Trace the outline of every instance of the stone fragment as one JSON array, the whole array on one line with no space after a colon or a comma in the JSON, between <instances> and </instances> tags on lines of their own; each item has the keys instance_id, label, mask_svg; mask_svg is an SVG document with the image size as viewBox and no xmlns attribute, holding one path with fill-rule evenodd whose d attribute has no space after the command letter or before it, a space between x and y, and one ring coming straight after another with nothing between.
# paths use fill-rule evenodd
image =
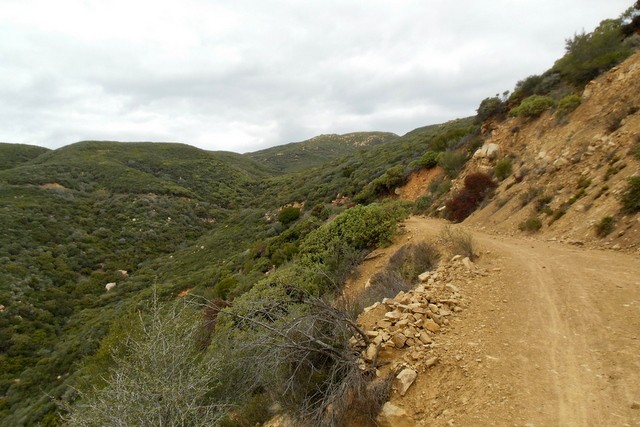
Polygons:
<instances>
[{"instance_id":1,"label":"stone fragment","mask_svg":"<svg viewBox=\"0 0 640 427\"><path fill-rule=\"evenodd\" d=\"M428 368L433 366L438 362L438 358L437 357L433 357L427 360L426 359L425 366Z\"/></svg>"},{"instance_id":2,"label":"stone fragment","mask_svg":"<svg viewBox=\"0 0 640 427\"><path fill-rule=\"evenodd\" d=\"M418 278L421 281L419 282L424 282L428 281L431 276L431 272L427 271L419 275Z\"/></svg>"},{"instance_id":3,"label":"stone fragment","mask_svg":"<svg viewBox=\"0 0 640 427\"><path fill-rule=\"evenodd\" d=\"M407 339L407 338L403 333L399 332L391 337L391 342L393 343L394 347L400 349L404 347L406 343Z\"/></svg>"},{"instance_id":4,"label":"stone fragment","mask_svg":"<svg viewBox=\"0 0 640 427\"><path fill-rule=\"evenodd\" d=\"M386 402L376 420L378 427L415 427L416 423L412 417L403 409L389 402Z\"/></svg>"},{"instance_id":5,"label":"stone fragment","mask_svg":"<svg viewBox=\"0 0 640 427\"><path fill-rule=\"evenodd\" d=\"M471 261L469 257L466 257L462 259L462 262L466 269L468 270L472 270L474 266L472 261Z\"/></svg>"},{"instance_id":6,"label":"stone fragment","mask_svg":"<svg viewBox=\"0 0 640 427\"><path fill-rule=\"evenodd\" d=\"M431 312L435 314L437 314L439 313L439 309L437 305L433 304L429 304L428 307Z\"/></svg>"},{"instance_id":7,"label":"stone fragment","mask_svg":"<svg viewBox=\"0 0 640 427\"><path fill-rule=\"evenodd\" d=\"M423 322L423 327L428 330L435 333L439 331L440 327L434 320L429 318L430 319L425 319Z\"/></svg>"},{"instance_id":8,"label":"stone fragment","mask_svg":"<svg viewBox=\"0 0 640 427\"><path fill-rule=\"evenodd\" d=\"M374 343L370 343L365 352L364 356L366 361L371 361L375 358L377 350L377 346Z\"/></svg>"},{"instance_id":9,"label":"stone fragment","mask_svg":"<svg viewBox=\"0 0 640 427\"><path fill-rule=\"evenodd\" d=\"M450 283L449 282L446 286L447 289L454 293L459 293L460 291L460 289L456 286Z\"/></svg>"},{"instance_id":10,"label":"stone fragment","mask_svg":"<svg viewBox=\"0 0 640 427\"><path fill-rule=\"evenodd\" d=\"M396 310L392 311L385 313L384 317L387 319L396 320L402 318L402 314L400 311Z\"/></svg>"},{"instance_id":11,"label":"stone fragment","mask_svg":"<svg viewBox=\"0 0 640 427\"><path fill-rule=\"evenodd\" d=\"M396 377L397 381L397 385L398 391L401 396L404 396L412 384L413 384L417 377L417 372L409 368L404 368Z\"/></svg>"},{"instance_id":12,"label":"stone fragment","mask_svg":"<svg viewBox=\"0 0 640 427\"><path fill-rule=\"evenodd\" d=\"M392 324L391 320L383 319L381 320L379 320L376 324L379 328L386 329L388 329Z\"/></svg>"},{"instance_id":13,"label":"stone fragment","mask_svg":"<svg viewBox=\"0 0 640 427\"><path fill-rule=\"evenodd\" d=\"M422 331L419 335L419 339L424 345L432 343L432 339L431 338L426 332Z\"/></svg>"}]
</instances>

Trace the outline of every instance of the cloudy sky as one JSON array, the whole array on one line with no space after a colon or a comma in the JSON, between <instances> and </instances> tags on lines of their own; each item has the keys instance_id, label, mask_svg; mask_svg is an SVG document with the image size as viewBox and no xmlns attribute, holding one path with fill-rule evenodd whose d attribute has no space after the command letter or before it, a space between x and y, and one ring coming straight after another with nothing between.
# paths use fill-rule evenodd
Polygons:
<instances>
[{"instance_id":1,"label":"cloudy sky","mask_svg":"<svg viewBox=\"0 0 640 427\"><path fill-rule=\"evenodd\" d=\"M521 78L546 71L563 53L565 39L582 30L591 31L602 19L617 17L635 1L629 0L385 0L0 0L0 141L40 145L55 148L81 140L156 141L181 142L207 149L244 152L304 139L323 133L381 130L403 134L417 127L474 114L481 99L511 88Z\"/></svg>"}]
</instances>

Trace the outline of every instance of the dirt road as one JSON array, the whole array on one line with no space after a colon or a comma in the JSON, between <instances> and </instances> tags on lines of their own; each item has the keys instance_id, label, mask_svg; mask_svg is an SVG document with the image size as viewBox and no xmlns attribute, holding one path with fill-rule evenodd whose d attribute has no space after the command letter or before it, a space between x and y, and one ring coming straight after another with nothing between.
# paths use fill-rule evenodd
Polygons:
<instances>
[{"instance_id":1,"label":"dirt road","mask_svg":"<svg viewBox=\"0 0 640 427\"><path fill-rule=\"evenodd\" d=\"M476 263L489 273L477 280L457 284L467 296L468 306L445 333L437 338L435 348L441 362L419 378L406 396L396 402L413 415L419 425L468 426L496 425L515 426L640 426L640 257L609 251L588 250L570 245L525 238L495 236L472 231L480 257ZM407 237L414 241L433 239L444 225L441 221L412 217L406 224Z\"/></svg>"}]
</instances>

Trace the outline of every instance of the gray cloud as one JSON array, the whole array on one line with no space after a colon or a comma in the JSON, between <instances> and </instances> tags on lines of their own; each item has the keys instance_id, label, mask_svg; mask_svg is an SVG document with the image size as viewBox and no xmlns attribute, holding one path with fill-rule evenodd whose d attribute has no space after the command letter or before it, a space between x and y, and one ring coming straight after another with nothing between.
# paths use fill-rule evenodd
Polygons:
<instances>
[{"instance_id":1,"label":"gray cloud","mask_svg":"<svg viewBox=\"0 0 640 427\"><path fill-rule=\"evenodd\" d=\"M297 2L290 0L239 0L235 2L196 0L81 1L63 0L57 2L5 0L0 6L0 140L56 147L84 139L179 141L205 148L244 152L288 142L302 140L321 133L384 129L401 134L417 127L472 114L482 98L513 88L517 80L545 70L563 53L564 39L583 29L590 30L602 19L618 16L633 1L611 0L499 0L491 2L425 0L371 0L366 2L332 0Z\"/></svg>"}]
</instances>

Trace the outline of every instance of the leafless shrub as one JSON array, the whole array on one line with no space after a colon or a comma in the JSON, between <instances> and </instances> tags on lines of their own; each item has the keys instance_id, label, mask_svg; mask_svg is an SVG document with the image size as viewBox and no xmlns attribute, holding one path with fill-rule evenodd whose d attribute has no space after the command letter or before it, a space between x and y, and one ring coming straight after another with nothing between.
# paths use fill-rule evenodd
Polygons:
<instances>
[{"instance_id":1,"label":"leafless shrub","mask_svg":"<svg viewBox=\"0 0 640 427\"><path fill-rule=\"evenodd\" d=\"M388 264L383 270L375 274L370 280L369 284L358 297L358 301L361 307L366 307L376 302L388 297L393 297L401 291L406 291L412 288L419 274L432 269L436 266L440 256L438 249L433 245L425 242L421 242L416 244L408 244L403 246L390 257Z\"/></svg>"},{"instance_id":2,"label":"leafless shrub","mask_svg":"<svg viewBox=\"0 0 640 427\"><path fill-rule=\"evenodd\" d=\"M357 413L362 417L373 419L384 402L380 390L369 386L376 373L373 364L362 369L359 365L359 351L353 348L349 341L354 335L366 344L370 343L366 333L355 323L347 313L334 307L323 300L293 288L284 287L276 290L269 289L262 299L250 298L242 306L221 310L217 317L226 317L225 331L218 331L220 336L226 334L229 338L214 351L226 352L226 358L237 370L241 366L244 383L237 386L249 389L258 389L267 391L299 425L320 426L333 426L344 425L345 419ZM233 366L227 372L233 372Z\"/></svg>"},{"instance_id":3,"label":"leafless shrub","mask_svg":"<svg viewBox=\"0 0 640 427\"><path fill-rule=\"evenodd\" d=\"M95 426L99 425L120 426L208 426L217 424L228 408L217 394L219 367L216 358L201 351L197 344L197 335L200 327L197 316L190 308L178 303L168 307L159 307L155 294L148 315L141 316L140 330L134 330L125 340L122 348L113 353L113 366L103 388L95 387L89 390L77 390L77 402L60 402L65 426Z\"/></svg>"},{"instance_id":4,"label":"leafless shrub","mask_svg":"<svg viewBox=\"0 0 640 427\"><path fill-rule=\"evenodd\" d=\"M450 226L445 226L441 231L439 236L441 240L449 249L453 254L468 257L473 261L476 257L474 250L475 244L472 235L469 233L460 229L455 229Z\"/></svg>"}]
</instances>

